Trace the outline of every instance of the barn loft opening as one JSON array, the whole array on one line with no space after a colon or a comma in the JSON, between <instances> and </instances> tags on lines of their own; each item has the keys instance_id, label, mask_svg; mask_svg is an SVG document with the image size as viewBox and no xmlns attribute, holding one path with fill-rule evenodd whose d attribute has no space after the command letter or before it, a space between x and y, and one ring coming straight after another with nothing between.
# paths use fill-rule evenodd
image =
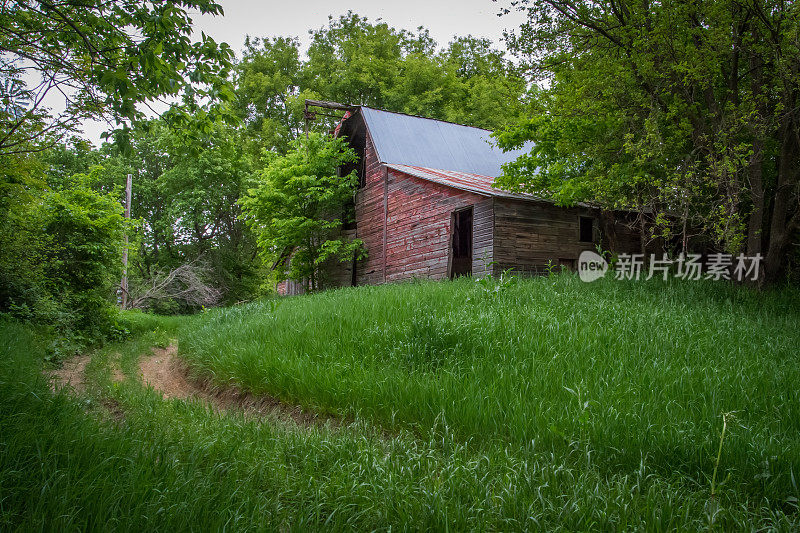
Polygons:
<instances>
[{"instance_id":1,"label":"barn loft opening","mask_svg":"<svg viewBox=\"0 0 800 533\"><path fill-rule=\"evenodd\" d=\"M358 177L358 185L359 189L366 185L365 164L366 138L366 123L362 120L344 120L341 125L338 136L346 139L348 144L355 152L357 156L357 161L346 163L339 168L340 176L345 176L355 170Z\"/></svg>"},{"instance_id":2,"label":"barn loft opening","mask_svg":"<svg viewBox=\"0 0 800 533\"><path fill-rule=\"evenodd\" d=\"M341 137L346 139L348 144L356 153L357 157L356 161L346 163L338 168L339 176L345 176L355 170L359 179L359 189L365 185L365 166L364 162L366 149L367 128L364 119L360 115L360 106L352 106L335 102L320 101L307 99L305 103L304 117L306 131L308 131L310 122L320 117L325 117L336 120L336 126L330 133L335 137ZM355 116L359 116L357 120L347 120Z\"/></svg>"},{"instance_id":3,"label":"barn loft opening","mask_svg":"<svg viewBox=\"0 0 800 533\"><path fill-rule=\"evenodd\" d=\"M338 176L346 176L355 171L358 181L358 189L364 188L366 184L366 168L365 160L367 136L367 128L362 116L353 117L359 113L357 110L349 111L340 119L334 133L337 137L345 139L349 147L356 153L357 160L343 164L338 169ZM342 217L342 229L348 231L357 229L355 203L355 197L347 201L344 207Z\"/></svg>"}]
</instances>

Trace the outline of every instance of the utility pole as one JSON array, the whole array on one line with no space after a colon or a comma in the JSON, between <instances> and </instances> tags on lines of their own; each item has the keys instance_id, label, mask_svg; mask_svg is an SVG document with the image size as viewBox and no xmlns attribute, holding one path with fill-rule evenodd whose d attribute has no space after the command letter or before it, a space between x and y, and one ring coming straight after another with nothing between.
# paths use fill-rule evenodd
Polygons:
<instances>
[{"instance_id":1,"label":"utility pole","mask_svg":"<svg viewBox=\"0 0 800 533\"><path fill-rule=\"evenodd\" d=\"M123 274L121 282L121 309L126 309L128 297L128 278L127 274L128 258L128 250L129 238L126 230L124 237L124 245L122 261L123 265ZM132 184L132 174L127 174L126 189L125 220L130 220L131 216Z\"/></svg>"}]
</instances>

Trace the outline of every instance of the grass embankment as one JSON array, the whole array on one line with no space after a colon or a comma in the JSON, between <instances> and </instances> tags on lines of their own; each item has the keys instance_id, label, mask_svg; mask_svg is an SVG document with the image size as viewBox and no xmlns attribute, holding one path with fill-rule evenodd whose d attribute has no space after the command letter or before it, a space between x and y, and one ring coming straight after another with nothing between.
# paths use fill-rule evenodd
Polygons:
<instances>
[{"instance_id":1,"label":"grass embankment","mask_svg":"<svg viewBox=\"0 0 800 533\"><path fill-rule=\"evenodd\" d=\"M463 529L603 529L796 528L800 447L799 301L795 292L759 294L720 285L603 282L585 286L572 277L535 279L506 286L465 280L350 289L243 306L170 321L139 316L137 341L97 353L88 368L92 383L83 404L62 394L51 396L38 376L38 359L25 330L5 326L0 364L0 525L115 525L129 529L161 527L372 528L393 525ZM181 354L196 371L222 387L232 383L254 393L267 393L357 422L344 428L300 427L215 415L198 404L162 400L130 379L121 385L109 381L109 363L117 349L122 370L133 378L138 354L177 335ZM86 405L111 400L125 413L122 423L86 415ZM710 488L724 413L733 413L719 459L714 498Z\"/></svg>"}]
</instances>

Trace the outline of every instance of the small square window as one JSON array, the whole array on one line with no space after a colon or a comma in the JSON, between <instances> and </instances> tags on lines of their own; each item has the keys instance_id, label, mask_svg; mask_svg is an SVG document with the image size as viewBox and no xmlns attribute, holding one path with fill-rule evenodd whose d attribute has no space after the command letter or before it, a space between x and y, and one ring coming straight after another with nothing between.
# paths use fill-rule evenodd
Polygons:
<instances>
[{"instance_id":1,"label":"small square window","mask_svg":"<svg viewBox=\"0 0 800 533\"><path fill-rule=\"evenodd\" d=\"M580 242L594 242L594 233L593 229L594 223L594 219L590 217L585 217L581 216L579 219L579 238Z\"/></svg>"}]
</instances>

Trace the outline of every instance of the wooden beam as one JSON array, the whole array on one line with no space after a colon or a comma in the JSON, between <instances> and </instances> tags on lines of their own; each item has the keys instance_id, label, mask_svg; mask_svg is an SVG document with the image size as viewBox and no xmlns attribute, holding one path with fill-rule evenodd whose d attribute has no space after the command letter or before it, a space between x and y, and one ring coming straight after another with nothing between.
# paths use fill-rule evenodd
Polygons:
<instances>
[{"instance_id":1,"label":"wooden beam","mask_svg":"<svg viewBox=\"0 0 800 533\"><path fill-rule=\"evenodd\" d=\"M383 229L383 282L386 283L387 279L387 262L388 220L388 175L389 177L388 167L384 166L384 182L383 205L384 212Z\"/></svg>"},{"instance_id":2,"label":"wooden beam","mask_svg":"<svg viewBox=\"0 0 800 533\"><path fill-rule=\"evenodd\" d=\"M334 102L322 101L307 99L305 101L305 107L307 111L309 107L317 107L329 109L334 109L339 110L350 111L358 107Z\"/></svg>"},{"instance_id":3,"label":"wooden beam","mask_svg":"<svg viewBox=\"0 0 800 533\"><path fill-rule=\"evenodd\" d=\"M129 289L127 272L128 268L128 251L129 241L126 228L124 239L123 255L122 259L123 267L123 273L120 290L121 290L121 309L126 309L127 305ZM126 220L130 220L131 216L132 186L132 174L127 174L125 194L126 200L124 215Z\"/></svg>"}]
</instances>

